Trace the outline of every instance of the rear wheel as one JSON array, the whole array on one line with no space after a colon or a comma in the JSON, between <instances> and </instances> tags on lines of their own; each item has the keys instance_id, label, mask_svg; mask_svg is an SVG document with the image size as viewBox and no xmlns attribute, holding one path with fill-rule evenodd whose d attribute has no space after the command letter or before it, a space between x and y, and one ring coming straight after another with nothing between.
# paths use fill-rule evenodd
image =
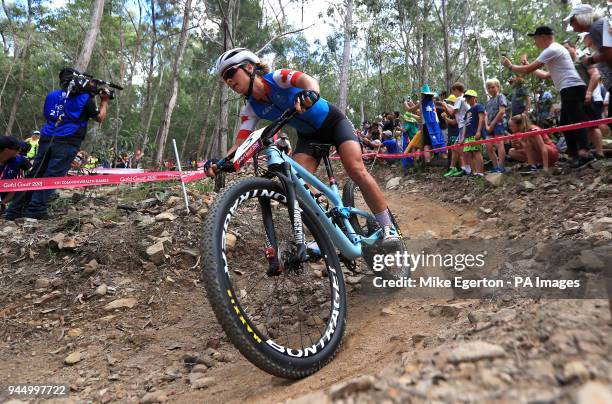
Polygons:
<instances>
[{"instance_id":1,"label":"rear wheel","mask_svg":"<svg viewBox=\"0 0 612 404\"><path fill-rule=\"evenodd\" d=\"M217 318L233 345L250 361L263 370L276 376L295 379L310 375L332 360L340 344L345 327L347 308L344 280L337 254L327 234L321 230L315 215L306 205L300 204L305 240L315 240L323 257L315 262L290 264L288 260L297 248L295 243L284 192L279 184L271 180L260 178L248 178L225 189L216 200L205 222L202 250L202 275L208 298ZM267 235L263 219L264 212L271 212L277 248L275 263L281 263L283 270L270 272L271 260L267 250Z\"/></svg>"},{"instance_id":2,"label":"rear wheel","mask_svg":"<svg viewBox=\"0 0 612 404\"><path fill-rule=\"evenodd\" d=\"M411 266L408 257L408 250L403 235L401 239L395 246L389 248L385 248L381 245L380 240L372 246L362 246L363 258L370 270L374 271L374 256L379 254L390 255L396 255L399 251L401 259L400 262L395 262L391 265L380 271L382 278L389 280L398 280L402 278L407 278L411 276ZM358 186L352 180L348 180L343 187L343 194L342 199L344 205L358 208L362 210L368 211L369 209L365 202ZM351 215L349 220L355 231L360 235L366 237L370 235L380 228L379 224L374 220L355 215ZM401 236L401 231L395 217L391 211L391 220Z\"/></svg>"}]
</instances>

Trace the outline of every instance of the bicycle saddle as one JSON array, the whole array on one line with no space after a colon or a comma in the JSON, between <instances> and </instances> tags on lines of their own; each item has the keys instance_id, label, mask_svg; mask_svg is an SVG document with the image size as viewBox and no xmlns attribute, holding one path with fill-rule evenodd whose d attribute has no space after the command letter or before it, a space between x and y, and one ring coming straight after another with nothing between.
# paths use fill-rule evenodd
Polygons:
<instances>
[{"instance_id":1,"label":"bicycle saddle","mask_svg":"<svg viewBox=\"0 0 612 404\"><path fill-rule=\"evenodd\" d=\"M330 148L334 145L330 144L312 143L311 142L310 147L312 149L316 156L314 157L322 157L329 154Z\"/></svg>"}]
</instances>

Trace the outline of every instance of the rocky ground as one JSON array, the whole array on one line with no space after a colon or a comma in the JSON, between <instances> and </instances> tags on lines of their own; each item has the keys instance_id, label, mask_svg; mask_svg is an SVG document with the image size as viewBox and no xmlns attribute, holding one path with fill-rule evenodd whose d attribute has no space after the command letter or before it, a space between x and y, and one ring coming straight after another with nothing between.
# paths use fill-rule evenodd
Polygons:
<instances>
[{"instance_id":1,"label":"rocky ground","mask_svg":"<svg viewBox=\"0 0 612 404\"><path fill-rule=\"evenodd\" d=\"M207 182L190 185L191 214L186 214L177 187L165 184L89 190L85 192L62 192L54 207L55 219L43 221L0 222L0 379L3 384L61 383L69 386L70 394L57 402L219 402L223 401L298 402L576 402L581 403L612 402L612 358L608 299L574 300L520 298L507 294L478 299L448 298L416 298L404 292L389 295L370 289L372 275L362 270L351 275L348 328L340 354L330 365L309 378L295 382L276 379L254 368L229 344L212 313L199 280L199 246L202 221L214 196ZM590 274L609 271L609 254L612 237L612 164L605 161L579 171L526 176L515 173L478 178L441 178L440 168L401 176L398 169L378 163L374 170L405 233L416 241L435 239L504 239L555 243L563 240L588 241L591 249L572 258L564 270ZM538 259L538 248L534 247L521 262ZM0 401L10 398L1 391Z\"/></svg>"}]
</instances>

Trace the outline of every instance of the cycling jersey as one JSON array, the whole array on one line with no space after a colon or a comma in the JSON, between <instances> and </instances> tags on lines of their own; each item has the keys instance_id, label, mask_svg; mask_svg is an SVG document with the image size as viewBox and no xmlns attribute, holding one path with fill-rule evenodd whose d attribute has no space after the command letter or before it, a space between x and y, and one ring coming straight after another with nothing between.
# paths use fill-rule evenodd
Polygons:
<instances>
[{"instance_id":1,"label":"cycling jersey","mask_svg":"<svg viewBox=\"0 0 612 404\"><path fill-rule=\"evenodd\" d=\"M262 76L266 95L270 103L257 101L251 95L240 113L241 124L237 139L246 139L254 129L260 118L272 121L277 120L285 110L293 107L296 94L304 90L296 86L297 79L304 73L288 69L280 69ZM305 112L296 116L289 121L288 125L296 129L299 133L308 134L314 134L321 129L329 113L330 106L326 99L320 98L312 107Z\"/></svg>"},{"instance_id":2,"label":"cycling jersey","mask_svg":"<svg viewBox=\"0 0 612 404\"><path fill-rule=\"evenodd\" d=\"M297 115L289 121L288 125L296 129L298 136L295 153L305 153L314 156L310 143L331 143L337 148L344 142L349 140L358 142L358 138L354 133L354 126L339 109L324 99L320 97L317 102L305 112ZM257 123L260 118L272 121L277 120L284 111L294 106L295 95L304 89L296 87L297 79L304 73L288 69L280 69L262 76L266 95L270 102L257 102L251 95L240 112L241 125L236 139L246 139L255 128Z\"/></svg>"}]
</instances>

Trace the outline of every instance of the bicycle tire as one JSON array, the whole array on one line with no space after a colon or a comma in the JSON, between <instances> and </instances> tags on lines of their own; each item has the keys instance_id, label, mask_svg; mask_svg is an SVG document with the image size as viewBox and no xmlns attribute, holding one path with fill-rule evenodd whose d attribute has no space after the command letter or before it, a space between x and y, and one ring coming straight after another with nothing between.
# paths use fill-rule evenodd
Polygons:
<instances>
[{"instance_id":1,"label":"bicycle tire","mask_svg":"<svg viewBox=\"0 0 612 404\"><path fill-rule=\"evenodd\" d=\"M233 290L229 272L226 267L227 263L224 250L227 227L231 220L231 216L246 199L257 198L257 194L266 191L270 199L283 203L284 193L280 185L272 180L256 177L252 177L237 182L228 188L224 189L213 204L204 224L204 235L202 243L202 278L207 293L207 297L218 320L230 341L249 361L259 368L275 376L291 379L299 379L313 374L332 360L338 351L346 325L347 305L345 286L338 256L329 236L322 230L314 212L304 204L300 203L304 227L312 233L322 252L327 253L328 273L330 267L338 268L332 272L337 276L327 276L331 285L335 280L335 286L330 293L333 297L334 312L337 316L331 315L324 329L331 335L327 342L311 356L299 357L280 351L271 344L274 340L260 331L240 304L236 291Z\"/></svg>"},{"instance_id":2,"label":"bicycle tire","mask_svg":"<svg viewBox=\"0 0 612 404\"><path fill-rule=\"evenodd\" d=\"M399 251L401 255L408 251L404 238L402 237L398 248L386 251L381 248L378 243L371 247L367 246L362 246L362 257L370 269L375 273L379 273L383 279L396 281L401 279L410 277L412 272L411 265L399 265L392 270L384 269L380 271L374 271L374 256L378 254L394 254ZM365 236L371 234L380 227L378 223L372 219L368 219L365 226L359 222L357 215L351 215L349 221L358 235ZM347 180L343 188L342 202L346 206L355 207L355 194L359 191L359 187L351 180ZM400 228L393 213L390 212L392 221L397 230L401 233Z\"/></svg>"}]
</instances>

